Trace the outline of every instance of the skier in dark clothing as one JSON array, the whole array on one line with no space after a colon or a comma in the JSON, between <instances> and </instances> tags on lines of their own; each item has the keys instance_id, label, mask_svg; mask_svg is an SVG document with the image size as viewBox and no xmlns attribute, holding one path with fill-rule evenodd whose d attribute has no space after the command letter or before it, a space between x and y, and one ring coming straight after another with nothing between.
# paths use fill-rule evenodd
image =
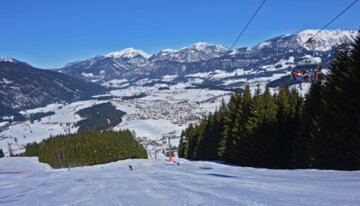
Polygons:
<instances>
[{"instance_id":1,"label":"skier in dark clothing","mask_svg":"<svg viewBox=\"0 0 360 206\"><path fill-rule=\"evenodd\" d=\"M131 170L133 170L132 165L129 165L129 170L133 171Z\"/></svg>"}]
</instances>

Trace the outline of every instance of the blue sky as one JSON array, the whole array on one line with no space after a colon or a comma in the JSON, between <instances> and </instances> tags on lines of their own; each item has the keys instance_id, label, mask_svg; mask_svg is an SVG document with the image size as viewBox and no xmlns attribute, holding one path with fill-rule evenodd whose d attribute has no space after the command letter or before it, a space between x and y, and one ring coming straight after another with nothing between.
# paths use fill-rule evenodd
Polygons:
<instances>
[{"instance_id":1,"label":"blue sky","mask_svg":"<svg viewBox=\"0 0 360 206\"><path fill-rule=\"evenodd\" d=\"M196 42L202 41L223 44L229 47L243 28L262 0L102 0L1 0L0 5L0 57L11 56L41 68L58 68L69 62L84 59L129 47L137 48L151 54L159 50L169 48L178 49ZM267 0L264 6L234 48L254 45L264 40L287 33L297 32L306 29L320 29L354 0L303 0L299 1L285 0ZM360 29L360 1L347 12L332 24L328 29Z\"/></svg>"}]
</instances>

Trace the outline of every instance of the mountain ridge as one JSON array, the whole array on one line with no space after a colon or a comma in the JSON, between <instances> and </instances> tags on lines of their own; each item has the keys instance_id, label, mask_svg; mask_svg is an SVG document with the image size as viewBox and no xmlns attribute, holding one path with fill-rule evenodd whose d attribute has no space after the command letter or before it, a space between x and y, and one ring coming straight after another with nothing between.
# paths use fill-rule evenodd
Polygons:
<instances>
[{"instance_id":1,"label":"mountain ridge","mask_svg":"<svg viewBox=\"0 0 360 206\"><path fill-rule=\"evenodd\" d=\"M93 84L82 80L76 79L55 71L39 69L31 66L28 64L12 58L11 60L0 60L0 116L16 114L20 110L44 106L50 103L59 102L69 102L91 97L92 95L102 93L106 91L102 86Z\"/></svg>"},{"instance_id":2,"label":"mountain ridge","mask_svg":"<svg viewBox=\"0 0 360 206\"><path fill-rule=\"evenodd\" d=\"M324 30L313 38L314 51L310 45L303 44L306 40L316 34L320 30L310 29L302 31L291 34L285 34L264 41L251 47L247 47L230 50L223 45L219 44L212 44L204 42L198 42L182 48L178 50L170 49L166 49L156 52L147 58L143 56L126 54L129 58L114 58L109 56L101 55L73 64L64 67L60 71L66 74L79 78L89 80L95 82L102 83L116 79L126 79L130 81L136 80L140 78L160 78L164 75L177 75L184 77L187 75L200 72L213 72L220 69L228 72L232 72L238 69L251 70L268 70L264 67L271 65L278 65L277 69L273 69L270 73L275 71L280 72L285 69L285 66L281 67L279 62L287 62L286 64L291 65L298 61L313 55L323 59L323 66L326 67L335 51L336 46L342 43L351 43L357 34L357 30ZM143 51L131 48L131 51L143 52ZM270 71L263 71L266 73L258 75L268 75ZM83 72L92 74L92 76L87 75L83 75ZM219 85L219 82L212 82L212 84ZM119 50L120 53L125 50Z\"/></svg>"}]
</instances>

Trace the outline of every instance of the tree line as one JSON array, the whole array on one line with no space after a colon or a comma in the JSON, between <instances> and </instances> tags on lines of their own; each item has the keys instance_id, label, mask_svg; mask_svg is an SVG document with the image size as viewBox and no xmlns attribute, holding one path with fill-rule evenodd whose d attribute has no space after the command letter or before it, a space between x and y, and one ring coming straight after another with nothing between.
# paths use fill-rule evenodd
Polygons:
<instances>
[{"instance_id":1,"label":"tree line","mask_svg":"<svg viewBox=\"0 0 360 206\"><path fill-rule=\"evenodd\" d=\"M330 64L328 76L324 83L313 83L305 98L301 97L296 90L285 86L279 89L274 95L267 88L261 93L259 86L252 95L248 85L243 92L237 91L232 94L228 103L223 102L217 111L211 113L198 124L191 125L182 132L178 152L180 157L197 160L222 160L229 163L244 166L287 169L292 168L310 168L348 170L360 170L360 112L358 108L360 104L360 35L351 47L344 45L338 47L336 56Z\"/></svg>"},{"instance_id":2,"label":"tree line","mask_svg":"<svg viewBox=\"0 0 360 206\"><path fill-rule=\"evenodd\" d=\"M132 133L128 130L122 131L91 131L72 134L54 136L44 140L40 143L35 142L27 145L24 156L38 156L40 162L48 163L51 166L55 168L70 167L89 165L102 164L125 159L134 158L147 158L147 153L144 147L136 141Z\"/></svg>"}]
</instances>

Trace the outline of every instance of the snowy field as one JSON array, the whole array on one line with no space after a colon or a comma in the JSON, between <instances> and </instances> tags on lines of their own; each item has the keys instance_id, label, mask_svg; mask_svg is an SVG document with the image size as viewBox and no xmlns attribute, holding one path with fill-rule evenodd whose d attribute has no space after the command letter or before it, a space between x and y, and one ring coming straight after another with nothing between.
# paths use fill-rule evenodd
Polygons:
<instances>
[{"instance_id":1,"label":"snowy field","mask_svg":"<svg viewBox=\"0 0 360 206\"><path fill-rule=\"evenodd\" d=\"M48 166L38 162L36 158L1 158L0 163L0 205L26 206L33 205L152 205L158 206L163 205L254 205L300 205L360 205L360 172L325 171L315 170L275 170L248 168L224 165L210 162L192 162L181 159L179 165L166 163L165 160L127 160L101 165L67 169L52 169ZM134 167L133 171L128 170L129 163Z\"/></svg>"},{"instance_id":2,"label":"snowy field","mask_svg":"<svg viewBox=\"0 0 360 206\"><path fill-rule=\"evenodd\" d=\"M117 130L125 128L126 128L132 131L133 129L136 133L136 136L143 137L147 137L151 139L155 139L159 138L163 134L165 134L175 130L177 134L181 133L182 129L185 129L185 125L181 127L173 124L168 120L161 119L157 120L152 119L148 119L146 120L136 120L129 122L124 121L126 122L120 124L113 129Z\"/></svg>"}]
</instances>

